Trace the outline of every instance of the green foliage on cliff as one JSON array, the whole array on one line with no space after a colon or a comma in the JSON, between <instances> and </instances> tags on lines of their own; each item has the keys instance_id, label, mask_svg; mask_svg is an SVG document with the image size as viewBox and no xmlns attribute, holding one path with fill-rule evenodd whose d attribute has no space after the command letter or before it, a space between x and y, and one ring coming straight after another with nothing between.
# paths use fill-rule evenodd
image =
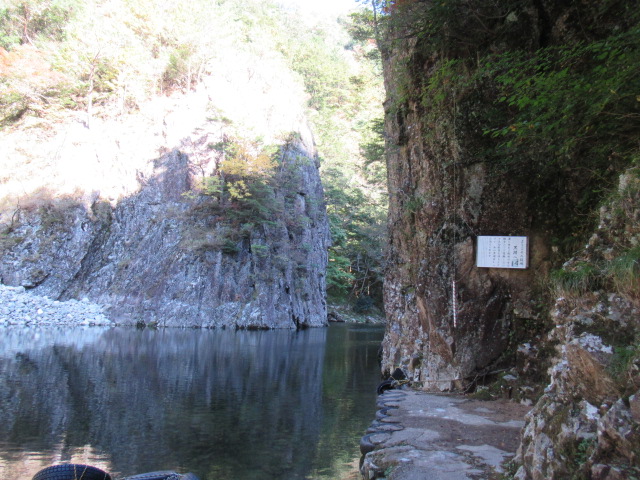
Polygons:
<instances>
[{"instance_id":1,"label":"green foliage on cliff","mask_svg":"<svg viewBox=\"0 0 640 480\"><path fill-rule=\"evenodd\" d=\"M606 271L617 291L624 292L636 299L640 299L640 246L633 246L622 251L619 255L615 257L607 267Z\"/></svg>"},{"instance_id":2,"label":"green foliage on cliff","mask_svg":"<svg viewBox=\"0 0 640 480\"><path fill-rule=\"evenodd\" d=\"M637 302L640 298L640 248L638 244L640 236L636 222L638 201L640 200L640 175L638 167L632 167L622 174L620 182L625 188L620 188L610 195L600 210L600 225L596 233L589 241L588 254L583 254L563 264L562 268L556 270L551 273L551 281L558 294L572 299L596 290L614 291ZM600 331L599 336L606 336Z\"/></svg>"},{"instance_id":3,"label":"green foliage on cliff","mask_svg":"<svg viewBox=\"0 0 640 480\"><path fill-rule=\"evenodd\" d=\"M77 0L56 0L52 1L40 0L23 1L19 0L7 0L0 8L0 46L6 49L21 43L31 43L40 38L46 38L61 41L66 38L66 26L81 7L81 3Z\"/></svg>"},{"instance_id":4,"label":"green foliage on cliff","mask_svg":"<svg viewBox=\"0 0 640 480\"><path fill-rule=\"evenodd\" d=\"M640 84L637 67L640 63L640 29L635 29L594 42L540 49L534 55L523 52L505 53L483 65L480 70L493 76L498 87L499 101L509 107L508 125L504 124L485 131L500 141L501 155L514 158L534 145L539 156L535 159L542 169L551 162L560 167L573 167L576 157L581 158L578 167L596 172L606 170L608 166L624 165L634 158L637 150L637 135L640 125L640 103L638 99Z\"/></svg>"},{"instance_id":5,"label":"green foliage on cliff","mask_svg":"<svg viewBox=\"0 0 640 480\"><path fill-rule=\"evenodd\" d=\"M240 138L228 138L219 147L220 167L214 176L203 177L195 190L213 199L207 205L214 213L223 217L236 227L243 224L266 222L274 218L276 206L274 195L278 184L275 173L276 161L276 152L272 148Z\"/></svg>"},{"instance_id":6,"label":"green foliage on cliff","mask_svg":"<svg viewBox=\"0 0 640 480\"><path fill-rule=\"evenodd\" d=\"M502 170L522 177L525 173L538 193L541 204L539 220L559 206L564 208L561 221L565 226L563 237L570 238L589 228L586 217L612 187L618 173L628 166L637 162L638 152L637 138L640 131L640 104L637 97L640 87L637 67L640 63L640 30L634 28L626 32L609 36L601 40L543 48L532 53L516 52L502 54L482 65L479 73L488 76L494 83L503 114L500 123L486 124L484 131L498 142L492 156ZM569 205L573 206L574 212L568 213ZM565 185L572 185L568 192Z\"/></svg>"},{"instance_id":7,"label":"green foliage on cliff","mask_svg":"<svg viewBox=\"0 0 640 480\"><path fill-rule=\"evenodd\" d=\"M237 254L257 230L261 234L271 228L286 228L290 234L299 234L309 221L308 215L317 218L321 200L311 193L304 195L304 207L300 207L300 188L304 183L302 169L310 160L305 157L294 157L287 153L288 143L284 146L270 145L240 137L225 137L223 142L209 146L219 166L212 175L202 175L193 189L186 193L194 202L191 214L196 224L201 226L188 233L181 247L191 250L221 250L226 254ZM266 257L268 252L278 250L281 245L263 245L251 244L251 251L259 257ZM305 269L304 259L293 259L297 261L297 268ZM303 251L307 246L298 245ZM283 265L292 259L287 259Z\"/></svg>"},{"instance_id":8,"label":"green foliage on cliff","mask_svg":"<svg viewBox=\"0 0 640 480\"><path fill-rule=\"evenodd\" d=\"M564 24L553 24L553 12L544 10L544 4L522 0L497 2L451 0L444 2L398 2L396 7L380 18L386 49L411 36L417 42L413 56L407 59L404 71L398 71L398 89L393 98L392 108L398 111L406 107L410 92L419 91L426 138L451 141L460 132L464 133L463 151L468 152L462 162L485 161L493 174L521 182L537 205L534 223L538 228L548 228L552 223L557 233L555 241L563 256L570 254L591 225L593 210L612 187L617 175L630 165L637 164L640 153L637 141L640 130L640 20L640 14L626 3L612 0L591 6L567 5ZM415 65L428 65L429 75L413 70Z\"/></svg>"},{"instance_id":9,"label":"green foliage on cliff","mask_svg":"<svg viewBox=\"0 0 640 480\"><path fill-rule=\"evenodd\" d=\"M602 286L602 279L598 268L590 262L578 262L569 269L563 269L552 272L551 279L558 295L583 295L587 292L596 290Z\"/></svg>"}]
</instances>

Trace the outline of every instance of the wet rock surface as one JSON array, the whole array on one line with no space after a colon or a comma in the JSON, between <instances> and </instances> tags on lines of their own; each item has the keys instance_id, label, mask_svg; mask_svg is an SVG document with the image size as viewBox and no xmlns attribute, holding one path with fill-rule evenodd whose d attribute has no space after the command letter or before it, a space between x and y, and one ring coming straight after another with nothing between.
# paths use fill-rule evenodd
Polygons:
<instances>
[{"instance_id":1,"label":"wet rock surface","mask_svg":"<svg viewBox=\"0 0 640 480\"><path fill-rule=\"evenodd\" d=\"M519 442L520 434L528 407L507 401L488 402L468 399L460 396L430 394L410 389L388 391L378 397L378 409L377 417L361 440L360 448L363 455L361 473L364 479L413 480L426 479L439 480L490 479L499 478L502 463L514 455Z\"/></svg>"}]
</instances>

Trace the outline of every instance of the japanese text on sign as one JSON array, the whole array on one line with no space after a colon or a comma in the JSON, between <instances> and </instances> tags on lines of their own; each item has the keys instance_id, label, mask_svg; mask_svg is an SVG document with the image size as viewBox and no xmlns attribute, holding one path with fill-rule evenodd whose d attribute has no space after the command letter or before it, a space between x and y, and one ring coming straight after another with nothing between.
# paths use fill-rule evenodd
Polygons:
<instances>
[{"instance_id":1,"label":"japanese text on sign","mask_svg":"<svg viewBox=\"0 0 640 480\"><path fill-rule=\"evenodd\" d=\"M528 237L522 236L477 236L477 266L489 268L505 268L526 269L528 266Z\"/></svg>"}]
</instances>

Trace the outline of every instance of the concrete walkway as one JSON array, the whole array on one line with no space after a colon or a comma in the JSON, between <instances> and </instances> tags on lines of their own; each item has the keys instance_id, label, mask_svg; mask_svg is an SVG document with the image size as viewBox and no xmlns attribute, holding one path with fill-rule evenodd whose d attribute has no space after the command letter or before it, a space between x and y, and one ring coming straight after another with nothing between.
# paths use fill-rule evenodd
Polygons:
<instances>
[{"instance_id":1,"label":"concrete walkway","mask_svg":"<svg viewBox=\"0 0 640 480\"><path fill-rule=\"evenodd\" d=\"M361 441L361 451L364 456L361 471L364 479L411 480L463 480L498 479L501 471L500 464L514 455L519 443L520 432L524 424L524 417L530 407L507 401L485 401L471 400L460 396L432 394L408 389L387 391L378 397L378 408L377 417Z\"/></svg>"}]
</instances>

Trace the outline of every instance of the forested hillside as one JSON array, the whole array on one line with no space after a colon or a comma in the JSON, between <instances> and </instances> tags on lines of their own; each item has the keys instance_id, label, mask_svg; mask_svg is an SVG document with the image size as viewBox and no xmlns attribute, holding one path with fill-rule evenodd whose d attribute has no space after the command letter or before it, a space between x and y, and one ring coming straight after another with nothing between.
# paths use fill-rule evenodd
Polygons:
<instances>
[{"instance_id":1,"label":"forested hillside","mask_svg":"<svg viewBox=\"0 0 640 480\"><path fill-rule=\"evenodd\" d=\"M18 241L17 228L31 212L45 209L58 215L66 204L94 202L96 193L113 205L136 190L144 170L140 163L175 148L190 149L190 169L199 180L191 185L191 199L217 201L224 218L213 240L200 218L182 245L191 248L222 248L232 255L257 216L267 222L275 205L268 192L287 180L279 175L274 156L281 146L295 143L300 121L309 123L317 147L331 233L327 287L332 300L349 302L364 312L381 303L381 272L386 206L385 174L380 152L382 85L380 66L368 42L353 40L347 33L351 19L309 18L274 2L208 1L193 2L40 0L10 1L0 6L0 126L4 144L1 248L6 255ZM193 136L201 121L215 123L216 136ZM101 175L93 175L89 163L100 163ZM215 169L208 161L215 156Z\"/></svg>"}]
</instances>

